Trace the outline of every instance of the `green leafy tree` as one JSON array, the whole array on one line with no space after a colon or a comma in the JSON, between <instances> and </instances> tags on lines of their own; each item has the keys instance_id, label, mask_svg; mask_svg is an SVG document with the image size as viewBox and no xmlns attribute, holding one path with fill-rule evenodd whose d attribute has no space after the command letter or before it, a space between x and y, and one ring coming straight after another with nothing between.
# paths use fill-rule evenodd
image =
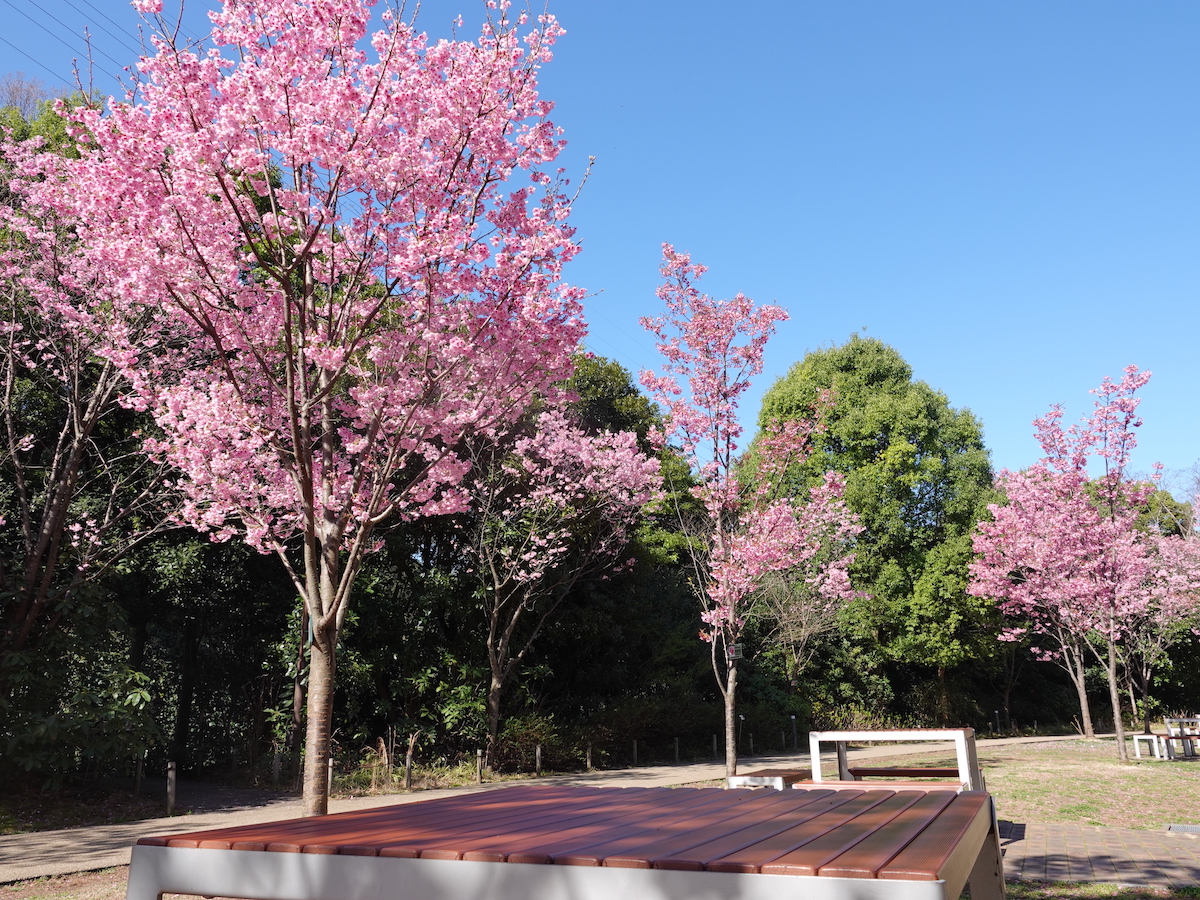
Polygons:
<instances>
[{"instance_id":1,"label":"green leafy tree","mask_svg":"<svg viewBox=\"0 0 1200 900\"><path fill-rule=\"evenodd\" d=\"M759 423L810 417L826 391L833 395L825 431L815 436L812 457L792 471L796 491L814 485L827 469L846 475L845 501L865 529L858 537L852 579L872 598L852 604L849 620L858 640L875 645L891 661L937 671L939 715L944 720L949 714L947 673L955 667L990 654L996 632L990 605L966 594L971 529L993 496L991 467L979 422L969 410L952 408L945 394L914 378L911 368L895 349L878 340L855 336L843 345L810 352L765 394Z\"/></svg>"}]
</instances>

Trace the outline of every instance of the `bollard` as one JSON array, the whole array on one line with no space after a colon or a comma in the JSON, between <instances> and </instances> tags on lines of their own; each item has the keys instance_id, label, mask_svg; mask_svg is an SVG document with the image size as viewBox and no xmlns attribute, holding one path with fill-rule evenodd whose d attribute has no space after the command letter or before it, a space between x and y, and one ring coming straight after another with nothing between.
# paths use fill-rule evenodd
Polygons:
<instances>
[{"instance_id":1,"label":"bollard","mask_svg":"<svg viewBox=\"0 0 1200 900\"><path fill-rule=\"evenodd\" d=\"M786 750L785 734L783 729L781 729L781 740L780 744L781 750Z\"/></svg>"},{"instance_id":2,"label":"bollard","mask_svg":"<svg viewBox=\"0 0 1200 900\"><path fill-rule=\"evenodd\" d=\"M588 742L587 746L586 767L589 772L593 769L592 752L592 742Z\"/></svg>"},{"instance_id":3,"label":"bollard","mask_svg":"<svg viewBox=\"0 0 1200 900\"><path fill-rule=\"evenodd\" d=\"M679 740L677 736L674 740L674 749L675 763L677 766L680 762L679 749Z\"/></svg>"},{"instance_id":4,"label":"bollard","mask_svg":"<svg viewBox=\"0 0 1200 900\"><path fill-rule=\"evenodd\" d=\"M535 777L540 778L542 773L542 748L539 743L535 748Z\"/></svg>"},{"instance_id":5,"label":"bollard","mask_svg":"<svg viewBox=\"0 0 1200 900\"><path fill-rule=\"evenodd\" d=\"M793 713L791 716L791 722L793 738L793 749L798 751L798 745L796 727L796 717Z\"/></svg>"},{"instance_id":6,"label":"bollard","mask_svg":"<svg viewBox=\"0 0 1200 900\"><path fill-rule=\"evenodd\" d=\"M753 733L749 733L749 756L753 757L755 755L754 744L754 737Z\"/></svg>"},{"instance_id":7,"label":"bollard","mask_svg":"<svg viewBox=\"0 0 1200 900\"><path fill-rule=\"evenodd\" d=\"M712 736L712 757L715 759L719 758L718 755L718 744L717 735L714 733Z\"/></svg>"},{"instance_id":8,"label":"bollard","mask_svg":"<svg viewBox=\"0 0 1200 900\"><path fill-rule=\"evenodd\" d=\"M481 749L477 749L477 784L483 784L483 753Z\"/></svg>"},{"instance_id":9,"label":"bollard","mask_svg":"<svg viewBox=\"0 0 1200 900\"><path fill-rule=\"evenodd\" d=\"M176 787L177 763L173 761L169 761L167 771L167 816L170 817L173 815L176 803Z\"/></svg>"},{"instance_id":10,"label":"bollard","mask_svg":"<svg viewBox=\"0 0 1200 900\"><path fill-rule=\"evenodd\" d=\"M632 744L633 750L633 759L632 766L637 768L638 762L637 741L633 740Z\"/></svg>"},{"instance_id":11,"label":"bollard","mask_svg":"<svg viewBox=\"0 0 1200 900\"><path fill-rule=\"evenodd\" d=\"M327 761L327 797L332 795L333 778L334 768L334 760L332 756L330 756Z\"/></svg>"}]
</instances>

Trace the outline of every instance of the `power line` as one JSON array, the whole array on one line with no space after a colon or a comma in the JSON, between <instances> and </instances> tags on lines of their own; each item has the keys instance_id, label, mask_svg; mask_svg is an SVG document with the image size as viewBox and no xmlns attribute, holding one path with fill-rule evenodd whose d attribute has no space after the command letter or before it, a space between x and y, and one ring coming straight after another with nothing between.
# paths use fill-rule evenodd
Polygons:
<instances>
[{"instance_id":1,"label":"power line","mask_svg":"<svg viewBox=\"0 0 1200 900\"><path fill-rule=\"evenodd\" d=\"M16 6L9 0L3 0L7 5L20 12L45 31L50 34L74 52L74 48L72 48L53 31ZM25 0L25 1L56 22L69 32L71 31L70 27L49 12L34 0ZM101 49L96 48L100 53L123 70L126 64L115 59ZM115 79L120 82L122 78ZM89 62L93 61L89 57Z\"/></svg>"},{"instance_id":2,"label":"power line","mask_svg":"<svg viewBox=\"0 0 1200 900\"><path fill-rule=\"evenodd\" d=\"M127 49L136 54L140 54L141 51L131 43L127 42L125 38L109 30L97 22L96 25L108 35L124 45ZM88 15L71 1L73 0L61 0L73 9L86 17ZM120 26L97 9L96 11L107 19L116 27L120 30Z\"/></svg>"},{"instance_id":3,"label":"power line","mask_svg":"<svg viewBox=\"0 0 1200 900\"><path fill-rule=\"evenodd\" d=\"M57 73L13 43L0 35L0 40L41 68L46 71L56 79L62 82L68 86L74 79L63 79L60 73Z\"/></svg>"}]
</instances>

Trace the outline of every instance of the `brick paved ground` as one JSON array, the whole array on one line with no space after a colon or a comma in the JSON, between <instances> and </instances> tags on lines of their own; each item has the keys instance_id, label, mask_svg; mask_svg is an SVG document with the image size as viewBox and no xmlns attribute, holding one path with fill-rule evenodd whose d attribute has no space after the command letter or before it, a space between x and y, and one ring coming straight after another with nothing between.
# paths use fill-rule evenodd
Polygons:
<instances>
[{"instance_id":1,"label":"brick paved ground","mask_svg":"<svg viewBox=\"0 0 1200 900\"><path fill-rule=\"evenodd\" d=\"M1091 826L1019 824L1001 820L1000 828L1006 878L1037 881L1103 882L1146 885L1175 888L1200 885L1200 836L1168 832Z\"/></svg>"}]
</instances>

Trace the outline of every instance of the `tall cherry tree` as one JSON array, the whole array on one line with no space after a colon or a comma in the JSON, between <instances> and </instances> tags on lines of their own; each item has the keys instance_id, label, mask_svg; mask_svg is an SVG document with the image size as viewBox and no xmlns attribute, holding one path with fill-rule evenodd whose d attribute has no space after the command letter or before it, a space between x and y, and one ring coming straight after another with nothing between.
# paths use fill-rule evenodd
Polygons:
<instances>
[{"instance_id":1,"label":"tall cherry tree","mask_svg":"<svg viewBox=\"0 0 1200 900\"><path fill-rule=\"evenodd\" d=\"M739 475L744 461L738 451L742 430L737 418L739 398L762 369L762 354L776 323L787 318L785 311L774 305L757 306L744 295L717 301L694 287L706 269L664 243L659 298L667 308L666 316L642 319L642 325L656 335L667 375L642 372L641 382L666 409L665 434L677 438L697 477L693 492L707 512L707 533L693 545L694 582L702 607L702 638L711 643L713 668L724 702L727 775L737 774L736 709L740 641L757 593L770 575L802 570L809 589L842 603L855 595L846 572L853 557L846 544L854 532L853 517L841 502L841 478L833 473L805 499L781 494L782 474L807 454L815 421L796 420L768 428L755 454L753 479ZM823 553L833 541L838 553Z\"/></svg>"},{"instance_id":2,"label":"tall cherry tree","mask_svg":"<svg viewBox=\"0 0 1200 900\"><path fill-rule=\"evenodd\" d=\"M375 530L385 520L464 510L467 502L458 486L470 463L456 451L467 436L493 434L527 408L530 398L570 372L569 355L584 334L579 291L560 282L561 266L576 253L561 176L546 169L563 147L535 78L561 31L552 16L509 18L507 0L496 0L478 41L432 41L387 10L364 52L370 0L230 0L212 15L211 49L199 53L173 43L158 0L135 0L140 11L156 19L155 55L142 59L135 97L75 117L83 152L79 161L45 160L31 191L74 226L113 318L102 351L125 376L132 406L152 412L163 435L146 449L179 469L185 521L222 539L236 535L283 560L312 622L303 798L306 815L325 813L336 651L361 561L376 545Z\"/></svg>"},{"instance_id":3,"label":"tall cherry tree","mask_svg":"<svg viewBox=\"0 0 1200 900\"><path fill-rule=\"evenodd\" d=\"M1058 645L1047 652L1061 655L1075 682L1086 718L1082 655L1090 651L1106 671L1120 759L1127 759L1118 682L1118 644L1134 620L1147 612L1152 586L1149 536L1137 527L1137 518L1154 485L1128 477L1129 458L1136 444L1138 392L1151 376L1130 365L1119 384L1107 378L1093 393L1097 396L1090 418L1064 429L1061 405L1035 421L1036 435L1045 457L1024 473L1002 472L998 481L1008 497L1008 505L991 505L992 522L981 522L974 546L980 558L972 566L972 593L999 599L1003 613L1028 618L1035 632L1053 637ZM1089 473L1089 461L1101 470L1094 479Z\"/></svg>"}]
</instances>

